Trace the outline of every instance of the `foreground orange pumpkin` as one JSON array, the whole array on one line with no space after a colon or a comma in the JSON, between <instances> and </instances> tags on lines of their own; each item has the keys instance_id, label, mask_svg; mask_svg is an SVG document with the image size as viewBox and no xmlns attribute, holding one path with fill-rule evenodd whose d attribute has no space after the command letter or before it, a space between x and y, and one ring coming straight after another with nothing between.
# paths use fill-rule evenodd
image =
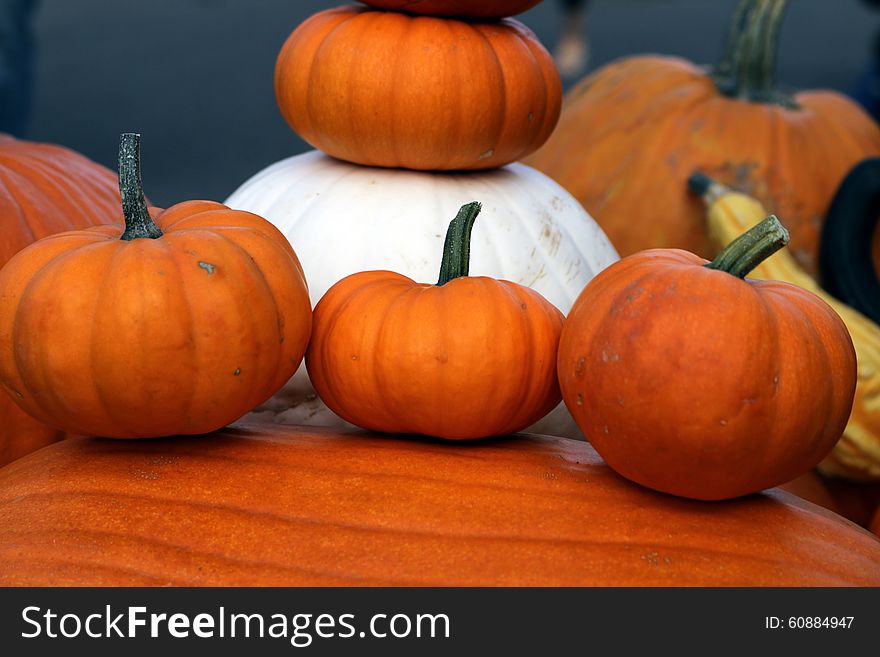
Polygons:
<instances>
[{"instance_id":1,"label":"foreground orange pumpkin","mask_svg":"<svg viewBox=\"0 0 880 657\"><path fill-rule=\"evenodd\" d=\"M363 7L346 6L317 13L296 28L281 50L275 67L275 91L279 108L286 121L305 141L334 157L360 164L417 169L487 169L507 164L527 155L544 143L558 121L561 99L561 83L552 59L530 30L511 18L485 24L370 10Z\"/></svg>"},{"instance_id":2,"label":"foreground orange pumpkin","mask_svg":"<svg viewBox=\"0 0 880 657\"><path fill-rule=\"evenodd\" d=\"M207 201L190 201L149 215L140 185L139 135L123 135L120 151L120 176L126 228L107 226L68 232L40 240L15 256L0 272L0 385L32 416L71 433L125 437L140 437L208 432L234 420L274 394L296 370L302 358L310 331L311 310L306 284L294 252L281 233L261 217Z\"/></svg>"},{"instance_id":3,"label":"foreground orange pumpkin","mask_svg":"<svg viewBox=\"0 0 880 657\"><path fill-rule=\"evenodd\" d=\"M424 434L452 439L480 438L519 431L543 418L561 399L556 374L556 356L563 319L561 312L534 290L512 282L485 277L468 277L471 230L481 206L477 202L463 206L447 231L438 285L419 284L404 275L381 270L352 274L333 285L315 307L312 338L306 356L307 372L320 398L335 413L352 424L379 431Z\"/></svg>"},{"instance_id":4,"label":"foreground orange pumpkin","mask_svg":"<svg viewBox=\"0 0 880 657\"><path fill-rule=\"evenodd\" d=\"M385 585L482 586L505 585L744 586L880 585L880 541L866 531L821 508L777 490L715 505L674 498L635 486L614 474L585 442L532 435L443 445L427 440L403 440L362 432L339 433L329 429L242 424L204 437L126 442L77 438L48 447L0 470L0 585Z\"/></svg>"},{"instance_id":5,"label":"foreground orange pumpkin","mask_svg":"<svg viewBox=\"0 0 880 657\"><path fill-rule=\"evenodd\" d=\"M588 284L568 315L560 342L558 367L563 398L575 421L603 458L619 473L645 486L673 494L707 500L727 499L787 482L815 467L840 438L851 411L856 382L856 354L846 326L837 314L817 296L789 283L743 279L759 262L784 245L788 235L773 216L728 245L712 263L682 250L656 249L629 256L605 269Z\"/></svg>"},{"instance_id":6,"label":"foreground orange pumpkin","mask_svg":"<svg viewBox=\"0 0 880 657\"><path fill-rule=\"evenodd\" d=\"M472 0L360 0L365 4L384 10L403 11L417 14L474 18L496 18L512 16L523 12L538 4L542 0L480 0L476 2Z\"/></svg>"},{"instance_id":7,"label":"foreground orange pumpkin","mask_svg":"<svg viewBox=\"0 0 880 657\"><path fill-rule=\"evenodd\" d=\"M728 185L756 197L771 212L783 217L791 233L791 249L798 262L816 276L819 234L825 212L843 176L861 159L880 154L880 129L860 107L842 94L828 91L806 91L789 96L777 90L773 77L776 37L786 0L744 0L734 21L735 31L722 64L711 72L690 62L670 57L644 56L622 59L591 74L567 94L559 124L546 145L525 162L552 177L574 195L597 220L622 256L648 248L676 246L710 259L715 253L705 229L701 204L687 193L685 181L697 169Z\"/></svg>"},{"instance_id":8,"label":"foreground orange pumpkin","mask_svg":"<svg viewBox=\"0 0 880 657\"><path fill-rule=\"evenodd\" d=\"M19 251L37 239L63 231L121 222L117 178L111 171L79 154L61 146L23 141L0 133L0 268ZM0 466L45 445L63 438L65 434L30 417L4 392L0 389Z\"/></svg>"}]
</instances>

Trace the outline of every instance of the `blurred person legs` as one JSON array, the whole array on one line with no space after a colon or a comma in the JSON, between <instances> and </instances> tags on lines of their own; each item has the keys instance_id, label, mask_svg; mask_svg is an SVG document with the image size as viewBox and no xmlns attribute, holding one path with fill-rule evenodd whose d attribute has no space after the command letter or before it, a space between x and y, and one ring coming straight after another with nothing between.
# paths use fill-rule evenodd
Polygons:
<instances>
[{"instance_id":1,"label":"blurred person legs","mask_svg":"<svg viewBox=\"0 0 880 657\"><path fill-rule=\"evenodd\" d=\"M589 60L589 45L586 33L586 18L590 0L559 0L564 12L562 30L554 52L554 57L561 76L565 78L570 78L578 76L586 70Z\"/></svg>"},{"instance_id":2,"label":"blurred person legs","mask_svg":"<svg viewBox=\"0 0 880 657\"><path fill-rule=\"evenodd\" d=\"M39 0L0 0L0 132L6 132L22 138L26 133L31 110L34 61L34 41L33 18Z\"/></svg>"}]
</instances>

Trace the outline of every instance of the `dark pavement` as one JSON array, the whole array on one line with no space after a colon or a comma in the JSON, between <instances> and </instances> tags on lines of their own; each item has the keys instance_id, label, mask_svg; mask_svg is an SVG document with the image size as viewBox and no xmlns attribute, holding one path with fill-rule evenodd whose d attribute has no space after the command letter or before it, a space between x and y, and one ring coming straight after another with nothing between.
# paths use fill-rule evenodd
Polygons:
<instances>
[{"instance_id":1,"label":"dark pavement","mask_svg":"<svg viewBox=\"0 0 880 657\"><path fill-rule=\"evenodd\" d=\"M275 56L292 29L313 12L342 3L316 0L42 0L37 18L38 57L35 104L30 139L62 143L114 168L119 132L136 131L143 133L144 181L147 193L158 206L198 198L222 200L246 179L270 163L308 148L288 128L275 108L272 80ZM594 0L588 26L592 55L591 68L626 54L653 52L680 55L701 63L713 63L720 50L734 0ZM871 11L860 0L797 0L792 2L782 33L780 78L788 87L850 89L866 64L876 30L880 29L880 12ZM555 0L547 0L521 17L551 50L560 29L560 12Z\"/></svg>"}]
</instances>

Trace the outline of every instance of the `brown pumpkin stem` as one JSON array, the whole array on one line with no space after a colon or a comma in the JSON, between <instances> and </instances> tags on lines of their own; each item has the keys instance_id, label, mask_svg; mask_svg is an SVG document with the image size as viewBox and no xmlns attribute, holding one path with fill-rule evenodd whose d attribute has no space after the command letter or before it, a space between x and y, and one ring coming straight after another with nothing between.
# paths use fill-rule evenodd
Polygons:
<instances>
[{"instance_id":1,"label":"brown pumpkin stem","mask_svg":"<svg viewBox=\"0 0 880 657\"><path fill-rule=\"evenodd\" d=\"M142 238L156 239L163 235L162 231L153 221L149 213L144 195L141 176L140 135L135 133L123 133L120 138L119 153L119 182L125 225L125 229L120 239L127 240Z\"/></svg>"},{"instance_id":2,"label":"brown pumpkin stem","mask_svg":"<svg viewBox=\"0 0 880 657\"><path fill-rule=\"evenodd\" d=\"M762 262L789 243L789 234L775 215L771 215L738 237L724 248L712 262L706 264L705 267L726 272L742 279Z\"/></svg>"},{"instance_id":3,"label":"brown pumpkin stem","mask_svg":"<svg viewBox=\"0 0 880 657\"><path fill-rule=\"evenodd\" d=\"M474 223L481 209L481 204L475 201L463 205L459 210L455 218L451 221L446 234L440 270L439 279L437 285L441 286L454 279L460 277L467 276L469 271L470 247L472 230Z\"/></svg>"},{"instance_id":4,"label":"brown pumpkin stem","mask_svg":"<svg viewBox=\"0 0 880 657\"><path fill-rule=\"evenodd\" d=\"M779 34L783 17L789 0L741 0L735 10L725 50L713 76L719 92L727 96L755 102L771 103L794 109L798 107L791 95L783 92L776 88L775 72L777 59Z\"/></svg>"}]
</instances>

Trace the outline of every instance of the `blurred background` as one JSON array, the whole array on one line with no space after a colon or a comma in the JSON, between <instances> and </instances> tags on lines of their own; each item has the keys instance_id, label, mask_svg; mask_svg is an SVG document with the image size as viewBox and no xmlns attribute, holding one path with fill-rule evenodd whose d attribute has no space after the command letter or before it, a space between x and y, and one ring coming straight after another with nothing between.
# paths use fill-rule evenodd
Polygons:
<instances>
[{"instance_id":1,"label":"blurred background","mask_svg":"<svg viewBox=\"0 0 880 657\"><path fill-rule=\"evenodd\" d=\"M159 207L194 198L223 200L242 182L272 162L309 149L286 125L275 107L272 72L278 50L291 31L312 13L343 3L321 0L0 0L20 12L30 5L34 41L30 108L19 131L29 139L63 144L115 169L118 133L132 130L143 133L144 181L148 196ZM589 61L585 73L618 57L639 53L674 54L708 65L718 58L735 0L591 0L585 20L579 27L588 42ZM873 62L880 15L868 0L799 0L792 2L783 28L778 80L790 88L831 88L851 94ZM552 52L557 49L564 27L562 0L546 0L520 17ZM0 44L11 45L9 25L0 24ZM581 76L580 70L564 79L567 88Z\"/></svg>"}]
</instances>

